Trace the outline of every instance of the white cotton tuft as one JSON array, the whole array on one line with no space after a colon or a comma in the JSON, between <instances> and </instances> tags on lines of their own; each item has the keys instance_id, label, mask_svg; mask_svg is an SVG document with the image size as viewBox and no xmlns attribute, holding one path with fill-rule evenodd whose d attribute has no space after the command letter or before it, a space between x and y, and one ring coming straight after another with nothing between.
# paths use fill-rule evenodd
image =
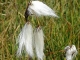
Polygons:
<instances>
[{"instance_id":1,"label":"white cotton tuft","mask_svg":"<svg viewBox=\"0 0 80 60\"><path fill-rule=\"evenodd\" d=\"M73 52L73 57L76 57L77 53L78 53L76 48L75 45L72 45L71 51Z\"/></svg>"},{"instance_id":2,"label":"white cotton tuft","mask_svg":"<svg viewBox=\"0 0 80 60\"><path fill-rule=\"evenodd\" d=\"M17 56L20 56L22 52L22 51L24 47L29 56L33 57L33 53L32 42L33 33L33 29L30 23L28 22L27 22L22 29L22 30L19 35L18 38L18 42L19 46L17 52Z\"/></svg>"},{"instance_id":3,"label":"white cotton tuft","mask_svg":"<svg viewBox=\"0 0 80 60\"><path fill-rule=\"evenodd\" d=\"M32 14L38 16L49 16L58 17L52 9L45 4L40 1L31 1L29 6L28 7L29 14Z\"/></svg>"},{"instance_id":4,"label":"white cotton tuft","mask_svg":"<svg viewBox=\"0 0 80 60\"><path fill-rule=\"evenodd\" d=\"M36 54L38 58L38 60L43 60L44 54L43 49L44 51L44 35L42 30L41 27L39 27L35 29L34 34L34 45L36 52Z\"/></svg>"},{"instance_id":5,"label":"white cotton tuft","mask_svg":"<svg viewBox=\"0 0 80 60\"><path fill-rule=\"evenodd\" d=\"M75 56L76 58L77 53L77 49L76 49L75 45L71 45L73 46L69 46L65 47L66 55L66 60L72 60Z\"/></svg>"}]
</instances>

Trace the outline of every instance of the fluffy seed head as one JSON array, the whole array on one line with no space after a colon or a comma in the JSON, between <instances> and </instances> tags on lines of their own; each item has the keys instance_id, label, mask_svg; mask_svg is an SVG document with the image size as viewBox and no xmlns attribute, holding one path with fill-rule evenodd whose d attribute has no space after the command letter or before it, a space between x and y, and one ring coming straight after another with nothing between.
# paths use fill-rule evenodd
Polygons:
<instances>
[{"instance_id":1,"label":"fluffy seed head","mask_svg":"<svg viewBox=\"0 0 80 60\"><path fill-rule=\"evenodd\" d=\"M71 45L73 46L66 46L65 48L66 56L66 60L72 60L75 56L76 58L77 53L77 49L76 49L75 45Z\"/></svg>"},{"instance_id":2,"label":"fluffy seed head","mask_svg":"<svg viewBox=\"0 0 80 60\"><path fill-rule=\"evenodd\" d=\"M44 51L44 35L42 30L40 26L39 27L35 29L34 34L34 45L36 52L36 54L39 60L43 60L44 54L43 49Z\"/></svg>"},{"instance_id":3,"label":"fluffy seed head","mask_svg":"<svg viewBox=\"0 0 80 60\"><path fill-rule=\"evenodd\" d=\"M33 52L32 41L33 33L33 29L30 23L28 22L27 22L22 29L18 37L18 42L19 46L17 51L17 55L20 56L21 55L23 50L25 49L23 49L24 47L29 56L33 57Z\"/></svg>"},{"instance_id":4,"label":"fluffy seed head","mask_svg":"<svg viewBox=\"0 0 80 60\"><path fill-rule=\"evenodd\" d=\"M42 16L49 16L58 17L52 9L45 4L40 1L31 1L29 4L27 9L25 13L25 16L29 15Z\"/></svg>"}]
</instances>

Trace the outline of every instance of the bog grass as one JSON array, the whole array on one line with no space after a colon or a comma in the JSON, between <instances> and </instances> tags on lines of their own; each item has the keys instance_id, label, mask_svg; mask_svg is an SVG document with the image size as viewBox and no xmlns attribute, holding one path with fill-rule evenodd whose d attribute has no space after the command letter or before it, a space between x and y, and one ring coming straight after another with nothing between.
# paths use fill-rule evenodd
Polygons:
<instances>
[{"instance_id":1,"label":"bog grass","mask_svg":"<svg viewBox=\"0 0 80 60\"><path fill-rule=\"evenodd\" d=\"M63 49L64 51L64 48L68 45L72 45L73 43L76 47L78 51L78 53L75 59L73 60L79 60L80 58L80 0L40 0L42 1L52 8L53 9L54 9L57 14L59 17L60 18L48 17L41 17L37 18L33 16L32 18L30 15L29 19L31 22L33 26L34 29L37 25L38 20L39 21L41 26L42 26L43 32L44 30L45 40L45 48L44 52L46 56L46 60L65 60ZM28 60L28 56L27 58L26 55L23 54L19 59L16 55L17 48L16 41L16 40L20 31L26 22L25 23L24 14L25 10L27 6L27 3L30 1L28 0L0 0L0 60Z\"/></svg>"}]
</instances>

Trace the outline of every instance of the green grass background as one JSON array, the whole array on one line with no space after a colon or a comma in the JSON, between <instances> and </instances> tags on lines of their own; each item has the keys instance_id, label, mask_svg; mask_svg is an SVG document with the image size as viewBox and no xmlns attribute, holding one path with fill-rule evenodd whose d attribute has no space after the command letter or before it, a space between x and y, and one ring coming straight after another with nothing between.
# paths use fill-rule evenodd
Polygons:
<instances>
[{"instance_id":1,"label":"green grass background","mask_svg":"<svg viewBox=\"0 0 80 60\"><path fill-rule=\"evenodd\" d=\"M32 18L30 15L29 19L31 22L34 28L37 26L37 22L39 21L41 26L42 26L43 32L44 30L45 40L45 48L44 52L46 56L46 60L65 60L63 49L64 51L64 48L68 45L72 45L73 43L76 47L78 51L78 53L75 59L73 60L80 60L80 0L40 0L45 3L53 9L59 17L60 18L48 17L41 17L37 18L33 16ZM16 43L16 38L17 38L20 31L26 22L25 23L24 14L25 10L27 6L27 2L28 4L29 0L0 0L0 60L28 60L28 56L27 58L26 55L23 54L20 58L16 57L17 46Z\"/></svg>"}]
</instances>

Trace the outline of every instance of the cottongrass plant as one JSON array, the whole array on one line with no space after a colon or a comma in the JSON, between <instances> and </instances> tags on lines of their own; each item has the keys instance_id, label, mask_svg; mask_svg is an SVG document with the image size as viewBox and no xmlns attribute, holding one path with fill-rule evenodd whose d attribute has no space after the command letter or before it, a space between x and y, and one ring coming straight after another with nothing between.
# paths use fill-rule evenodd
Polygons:
<instances>
[{"instance_id":1,"label":"cottongrass plant","mask_svg":"<svg viewBox=\"0 0 80 60\"><path fill-rule=\"evenodd\" d=\"M43 51L44 49L44 35L42 30L40 26L39 27L35 29L34 34L33 33L33 29L30 23L29 21L28 23L28 16L30 15L34 15L39 17L40 16L53 16L51 17L55 16L53 17L58 17L52 9L45 4L40 1L30 1L25 12L25 18L27 23L25 25L22 29L22 30L19 35L18 39L19 41L18 40L19 45L18 52L17 50L17 55L20 56L22 52L22 51L24 48L25 46L26 52L27 52L29 56L33 57L34 53L33 55L33 46L31 45L35 45L34 46L38 60L43 60L44 55L45 56ZM34 41L33 39L34 37Z\"/></svg>"},{"instance_id":2,"label":"cottongrass plant","mask_svg":"<svg viewBox=\"0 0 80 60\"><path fill-rule=\"evenodd\" d=\"M45 56L43 51L44 49L44 36L42 28L39 26L39 27L35 29L34 34L34 46L38 60L43 60L44 56Z\"/></svg>"},{"instance_id":3,"label":"cottongrass plant","mask_svg":"<svg viewBox=\"0 0 80 60\"><path fill-rule=\"evenodd\" d=\"M18 37L18 41L19 45L17 52L17 54L19 57L24 49L25 49L29 56L33 57L33 49L32 45L33 33L33 29L30 23L31 22L27 22L22 29Z\"/></svg>"},{"instance_id":4,"label":"cottongrass plant","mask_svg":"<svg viewBox=\"0 0 80 60\"><path fill-rule=\"evenodd\" d=\"M65 48L66 56L66 60L73 60L74 56L75 58L77 54L77 50L75 46L76 45L71 45L73 46L66 46Z\"/></svg>"}]
</instances>

